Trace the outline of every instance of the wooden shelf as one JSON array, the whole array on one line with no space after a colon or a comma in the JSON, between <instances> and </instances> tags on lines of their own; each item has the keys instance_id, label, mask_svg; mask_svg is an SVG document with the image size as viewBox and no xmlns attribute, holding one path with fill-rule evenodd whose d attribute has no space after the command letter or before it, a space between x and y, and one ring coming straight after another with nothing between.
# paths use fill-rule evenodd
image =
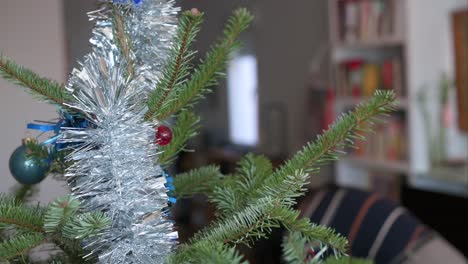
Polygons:
<instances>
[{"instance_id":1,"label":"wooden shelf","mask_svg":"<svg viewBox=\"0 0 468 264\"><path fill-rule=\"evenodd\" d=\"M404 39L397 37L391 36L372 40L358 40L354 42L344 42L340 41L334 44L335 48L343 50L348 50L371 49L394 48L400 48L404 46Z\"/></svg>"},{"instance_id":2,"label":"wooden shelf","mask_svg":"<svg viewBox=\"0 0 468 264\"><path fill-rule=\"evenodd\" d=\"M336 108L339 109L344 109L353 107L361 103L367 102L366 101L371 98L367 98L347 97L338 97L336 100ZM402 110L406 111L408 108L408 99L406 98L398 98L395 105L396 110Z\"/></svg>"},{"instance_id":3,"label":"wooden shelf","mask_svg":"<svg viewBox=\"0 0 468 264\"><path fill-rule=\"evenodd\" d=\"M451 195L468 198L468 183L457 182L446 180L441 179L437 177L433 177L433 175L429 175L423 174L425 175L417 175L409 179L409 183L411 187L422 190L427 191L434 192Z\"/></svg>"},{"instance_id":4,"label":"wooden shelf","mask_svg":"<svg viewBox=\"0 0 468 264\"><path fill-rule=\"evenodd\" d=\"M338 180L358 186L366 186L367 175L375 171L388 172L407 176L407 182L416 188L468 197L468 168L461 172L454 165L448 170L430 168L430 132L436 133L437 117L430 116L433 131L427 131L423 114L414 97L424 88L429 95L437 94L439 86L436 80L442 73L454 76L453 70L446 67L446 59L452 55L452 33L450 27L433 27L428 31L426 26L437 21L450 21L452 10L466 8L466 4L456 0L427 0L427 5L421 6L418 1L394 0L385 0L389 5L392 24L391 30L383 30L371 20L366 15L368 10L366 5L354 5L358 1L328 0L330 16L329 24L331 49L330 54L330 76L334 81L332 85L337 91L334 108L337 113L349 110L368 99L352 97L354 89L360 89L361 94L370 94L370 87L397 87L399 99L396 104L397 115L393 115L386 121L391 125L378 127L380 135L376 137L368 136L369 142L364 144L370 147L358 153L368 153L369 156L352 156L336 163ZM403 156L407 161L374 160L386 156L385 148L394 143L399 154L391 157ZM447 141L447 148L457 149L457 155L462 156L461 151L462 138L457 135ZM387 61L385 74L388 85L382 85L384 65ZM431 101L435 113L439 107ZM373 160L372 153L379 153ZM389 75L395 82L391 84Z\"/></svg>"},{"instance_id":5,"label":"wooden shelf","mask_svg":"<svg viewBox=\"0 0 468 264\"><path fill-rule=\"evenodd\" d=\"M409 164L405 161L396 161L376 160L367 158L355 157L351 156L342 160L345 162L347 162L353 165L373 170L382 170L388 172L392 172L405 174L409 174Z\"/></svg>"}]
</instances>

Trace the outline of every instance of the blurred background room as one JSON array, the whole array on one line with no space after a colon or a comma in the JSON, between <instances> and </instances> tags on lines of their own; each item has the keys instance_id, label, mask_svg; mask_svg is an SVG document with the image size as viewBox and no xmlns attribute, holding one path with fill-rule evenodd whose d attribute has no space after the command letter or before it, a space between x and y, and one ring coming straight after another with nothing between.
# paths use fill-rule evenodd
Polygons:
<instances>
[{"instance_id":1,"label":"blurred background room","mask_svg":"<svg viewBox=\"0 0 468 264\"><path fill-rule=\"evenodd\" d=\"M382 197L405 207L410 214L441 235L461 254L468 258L468 0L302 0L290 1L268 0L178 0L184 11L195 7L206 13L206 19L195 45L200 58L222 30L222 26L235 7L246 6L256 15L253 25L241 38L245 46L231 57L226 77L196 109L203 119L200 133L188 146L195 151L180 155L172 171L181 172L207 164L218 164L225 173L233 172L237 161L248 152L262 153L271 159L275 165L281 164L330 125L339 115L367 99L378 89L393 90L398 98L394 111L375 127L375 132L366 135L367 142L357 142L357 149L349 149L343 159L329 164L310 179L311 195L325 188L348 188L378 193ZM2 0L0 7L0 51L42 75L66 82L68 74L77 65L76 61L89 51L88 41L92 26L85 13L96 8L96 0ZM57 116L54 107L37 102L21 90L0 79L0 120L2 124L0 143L0 192L13 192L17 184L11 175L7 164L11 154L31 132L26 129L26 124L34 119L49 120ZM204 196L178 202L174 210L182 241L206 225L214 215ZM66 184L49 177L38 186L34 199L46 203L67 192ZM259 245L250 251L268 250ZM275 263L268 260L258 260L252 263ZM252 260L259 254L253 251Z\"/></svg>"}]
</instances>

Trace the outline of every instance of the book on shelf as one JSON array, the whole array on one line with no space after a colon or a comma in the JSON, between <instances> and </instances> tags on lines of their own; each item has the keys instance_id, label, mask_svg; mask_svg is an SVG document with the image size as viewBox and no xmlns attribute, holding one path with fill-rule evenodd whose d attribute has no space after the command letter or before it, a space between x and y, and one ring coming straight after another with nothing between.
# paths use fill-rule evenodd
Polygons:
<instances>
[{"instance_id":1,"label":"book on shelf","mask_svg":"<svg viewBox=\"0 0 468 264\"><path fill-rule=\"evenodd\" d=\"M372 96L377 89L389 90L393 90L398 97L406 96L403 87L403 75L402 63L400 57L394 57L381 60L382 61L367 61L364 59L350 59L342 62L338 67L336 78L337 78L337 95L341 97L354 97L356 98Z\"/></svg>"},{"instance_id":2,"label":"book on shelf","mask_svg":"<svg viewBox=\"0 0 468 264\"><path fill-rule=\"evenodd\" d=\"M366 142L358 141L355 149L351 150L352 157L356 158L360 158L368 160L391 161L402 161L407 160L406 132L405 122L401 116L390 116L384 123L378 124L373 133L366 134Z\"/></svg>"},{"instance_id":3,"label":"book on shelf","mask_svg":"<svg viewBox=\"0 0 468 264\"><path fill-rule=\"evenodd\" d=\"M338 2L339 6L339 17L340 19L338 25L340 33L340 40L347 43L372 41L394 36L395 9L393 0L341 0Z\"/></svg>"}]
</instances>

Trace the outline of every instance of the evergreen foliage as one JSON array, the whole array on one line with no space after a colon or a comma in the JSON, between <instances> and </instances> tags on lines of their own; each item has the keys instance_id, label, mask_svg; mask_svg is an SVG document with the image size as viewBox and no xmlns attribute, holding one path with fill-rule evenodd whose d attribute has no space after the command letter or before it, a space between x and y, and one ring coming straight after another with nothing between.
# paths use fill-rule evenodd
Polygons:
<instances>
[{"instance_id":1,"label":"evergreen foliage","mask_svg":"<svg viewBox=\"0 0 468 264\"><path fill-rule=\"evenodd\" d=\"M179 89L177 89L168 96L166 105L161 107L161 109L156 117L159 120L164 120L180 110L193 104L199 99L203 98L204 95L209 92L211 87L217 84L217 78L223 75L222 72L225 68L230 54L241 45L237 37L248 27L253 18L246 9L242 8L235 11L233 16L229 19L224 30L223 38L218 41L205 56L198 67L192 72L189 79L182 83ZM153 104L150 100L148 103L149 109L153 109L158 106Z\"/></svg>"},{"instance_id":2,"label":"evergreen foliage","mask_svg":"<svg viewBox=\"0 0 468 264\"><path fill-rule=\"evenodd\" d=\"M282 247L283 251L283 257L287 264L292 264L307 263L307 264L312 262L308 255L308 250L311 247L307 244L312 241L308 241L306 237L305 237L299 232L291 232L288 236L283 239Z\"/></svg>"},{"instance_id":3,"label":"evergreen foliage","mask_svg":"<svg viewBox=\"0 0 468 264\"><path fill-rule=\"evenodd\" d=\"M181 253L174 256L168 260L168 264L195 263L220 264L232 263L235 264L247 264L248 262L244 260L240 253L236 251L234 247L218 242L203 241L203 242L198 243L191 247L187 247L183 244L182 247Z\"/></svg>"},{"instance_id":4,"label":"evergreen foliage","mask_svg":"<svg viewBox=\"0 0 468 264\"><path fill-rule=\"evenodd\" d=\"M392 106L395 99L392 92L378 91L370 101L360 105L353 111L343 115L321 135L317 137L316 141L308 144L290 160L276 170L272 169L271 161L262 156L248 155L239 162L239 167L234 175L222 177L212 168L206 171L210 175L202 176L203 171L198 170L181 175L181 180L175 180L175 189L186 190L192 188L193 184L189 180L207 180L215 184L214 188L200 188L195 192L204 192L218 210L219 218L212 225L198 233L191 239L190 243L179 249L173 259L183 258L196 248L202 245L212 245L217 242L229 245L241 244L251 245L259 238L265 237L271 232L272 228L283 226L294 234L300 234L303 240L319 244L332 250L337 258L347 252L347 240L336 233L331 229L313 224L307 219L299 219L299 212L293 209L296 198L304 194L306 190L305 186L311 174L318 172L320 166L330 161L336 160L344 151L346 147L353 147L353 140L357 138L363 139L362 134L369 131L370 125L378 121L377 116L385 114L392 110ZM285 252L293 259L292 254L298 250L290 246ZM185 195L191 192L177 193Z\"/></svg>"},{"instance_id":5,"label":"evergreen foliage","mask_svg":"<svg viewBox=\"0 0 468 264\"><path fill-rule=\"evenodd\" d=\"M6 261L22 255L26 253L33 248L38 246L46 241L45 237L41 234L35 233L25 234L19 235L15 237L0 244L0 261Z\"/></svg>"},{"instance_id":6,"label":"evergreen foliage","mask_svg":"<svg viewBox=\"0 0 468 264\"><path fill-rule=\"evenodd\" d=\"M191 45L195 40L195 38L199 31L203 20L203 14L198 12L196 9L192 11L183 12L179 22L178 30L174 42L176 43L171 50L171 54L169 60L163 73L163 76L157 86L157 89L149 96L147 104L149 109L145 116L148 120L159 116L171 103L169 99L171 97L180 90L192 67L191 62L194 56L195 52L190 49Z\"/></svg>"},{"instance_id":7,"label":"evergreen foliage","mask_svg":"<svg viewBox=\"0 0 468 264\"><path fill-rule=\"evenodd\" d=\"M109 224L109 219L101 213L87 213L83 214L79 213L79 202L71 197L60 198L53 202L46 208L38 206L28 206L19 201L15 198L7 196L0 196L0 225L4 227L2 233L7 237L0 245L0 262L14 260L20 257L27 255L30 250L44 243L53 243L59 247L63 252L67 253L67 259L77 259L82 261L83 252L79 245L79 240L88 237L98 234L104 228Z\"/></svg>"},{"instance_id":8,"label":"evergreen foliage","mask_svg":"<svg viewBox=\"0 0 468 264\"><path fill-rule=\"evenodd\" d=\"M2 195L0 198L0 223L5 224L12 226L17 229L24 231L35 232L42 232L44 223L43 221L44 209L39 207L30 207L24 206L17 199Z\"/></svg>"},{"instance_id":9,"label":"evergreen foliage","mask_svg":"<svg viewBox=\"0 0 468 264\"><path fill-rule=\"evenodd\" d=\"M327 258L323 260L322 255L326 252L327 248L326 247L322 248L319 252L315 252L314 241L310 241L307 237L303 236L300 232L291 232L284 239L282 244L283 256L285 263L290 264L312 264L316 263L327 264L372 264L373 262L368 260L351 258L345 256L337 258L333 256Z\"/></svg>"},{"instance_id":10,"label":"evergreen foliage","mask_svg":"<svg viewBox=\"0 0 468 264\"><path fill-rule=\"evenodd\" d=\"M41 100L61 106L65 103L73 100L72 95L61 85L57 82L41 77L32 71L23 67L12 61L0 55L0 75L4 78L18 85L28 88L28 91L34 96Z\"/></svg>"},{"instance_id":11,"label":"evergreen foliage","mask_svg":"<svg viewBox=\"0 0 468 264\"><path fill-rule=\"evenodd\" d=\"M171 164L177 154L182 151L187 151L186 146L186 142L191 138L197 135L197 133L199 126L200 118L192 112L187 110L183 110L176 116L176 122L172 128L173 134L173 139L170 144L160 147L161 151L158 162L162 165Z\"/></svg>"},{"instance_id":12,"label":"evergreen foliage","mask_svg":"<svg viewBox=\"0 0 468 264\"><path fill-rule=\"evenodd\" d=\"M203 194L210 195L223 177L218 166L208 166L199 168L188 172L177 175L174 180L174 184L175 188L174 193L175 196L181 198L190 197L197 193Z\"/></svg>"},{"instance_id":13,"label":"evergreen foliage","mask_svg":"<svg viewBox=\"0 0 468 264\"><path fill-rule=\"evenodd\" d=\"M205 194L217 210L217 218L211 225L197 233L188 243L180 245L176 252L168 258L168 263L247 263L236 249L238 244L252 246L260 238L267 237L273 228L284 226L290 234L283 242L284 259L289 263L366 263L345 258L338 259L347 253L347 240L331 229L313 224L307 219L300 219L298 211L294 209L298 197L304 195L311 174L317 173L322 165L335 160L348 148L353 147L354 140L363 138L374 123L379 121L378 117L392 110L394 94L388 91L378 91L369 102L357 106L355 110L341 116L328 130L307 145L283 165L275 170L267 157L251 154L245 156L239 163L236 172L231 175L223 175L217 166L208 166L177 175L174 181L174 193L178 198L191 196L198 193ZM238 9L228 21L222 38L212 47L198 66L193 68L192 63L195 52L190 48L198 33L204 16L196 10L182 13L173 48L161 80L155 90L148 95L146 120L161 122L170 117L176 117L171 144L161 147L158 162L164 165L170 164L178 153L185 149L187 140L196 135L199 117L191 112L192 105L207 94L225 69L230 54L240 45L238 37L250 24L252 17L246 9ZM19 261L26 256L29 250L45 242L57 245L64 253L65 257L57 256L54 263L81 263L84 252L79 243L82 239L99 234L111 222L103 212L81 213L78 200L68 197L58 199L45 208L28 206L11 197L0 196L0 230L7 234L7 239L0 244L0 261ZM60 105L72 100L73 96L59 84L39 76L7 59L0 57L0 73L6 78L27 88L40 99ZM119 42L119 47L128 61L127 77L134 75L130 41L125 33L123 19L117 11L113 13L114 30ZM37 143L29 143L30 156L41 161L52 156L59 159L58 168L64 168L68 165L63 162L64 152L56 152ZM320 249L315 259L307 260L306 245L315 245ZM319 257L327 250L333 253L333 258L324 261Z\"/></svg>"},{"instance_id":14,"label":"evergreen foliage","mask_svg":"<svg viewBox=\"0 0 468 264\"><path fill-rule=\"evenodd\" d=\"M37 163L49 163L50 167L49 172L54 173L60 174L64 174L65 170L70 164L70 162L66 161L66 157L70 151L68 150L58 150L52 146L50 146L38 143L36 140L27 140L26 143L27 153L27 157Z\"/></svg>"}]
</instances>

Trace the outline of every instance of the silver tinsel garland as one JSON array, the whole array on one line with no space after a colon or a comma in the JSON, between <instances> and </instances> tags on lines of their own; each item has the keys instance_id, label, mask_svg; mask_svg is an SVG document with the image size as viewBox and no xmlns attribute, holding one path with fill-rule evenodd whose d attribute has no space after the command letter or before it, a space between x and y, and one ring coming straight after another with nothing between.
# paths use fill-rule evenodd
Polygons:
<instances>
[{"instance_id":1,"label":"silver tinsel garland","mask_svg":"<svg viewBox=\"0 0 468 264\"><path fill-rule=\"evenodd\" d=\"M177 29L176 24L177 22L176 15L180 10L180 8L174 8L174 0L164 1L144 0L134 5L134 14L124 21L133 45L135 47L134 52L136 57L137 75L143 76L147 79L149 88L155 88L158 81L161 76L161 72L165 62L168 57L174 35Z\"/></svg>"},{"instance_id":2,"label":"silver tinsel garland","mask_svg":"<svg viewBox=\"0 0 468 264\"><path fill-rule=\"evenodd\" d=\"M173 229L173 223L167 219L168 190L165 186L166 181L157 162L158 147L155 143L155 123L145 122L143 116L147 109L144 101L149 90L154 87L160 76L163 64L168 55L171 41L176 29L176 14L179 9L174 7L174 1L158 0L144 0L137 4L132 1L127 4L120 3L116 5L124 20L127 33L133 43L131 57L135 63L135 74L130 78L126 71L128 63L117 46L117 39L114 34L110 12L106 7L90 13L90 18L96 21L91 42L93 49L84 59L79 68L74 70L67 87L72 93L77 102L69 106L85 113L92 126L85 129L64 128L60 142L65 143L77 143L69 157L73 164L66 173L73 195L81 200L85 210L105 212L112 220L112 225L99 236L84 242L85 248L98 257L100 263L163 263L165 258L171 253L176 244L177 234Z\"/></svg>"}]
</instances>

